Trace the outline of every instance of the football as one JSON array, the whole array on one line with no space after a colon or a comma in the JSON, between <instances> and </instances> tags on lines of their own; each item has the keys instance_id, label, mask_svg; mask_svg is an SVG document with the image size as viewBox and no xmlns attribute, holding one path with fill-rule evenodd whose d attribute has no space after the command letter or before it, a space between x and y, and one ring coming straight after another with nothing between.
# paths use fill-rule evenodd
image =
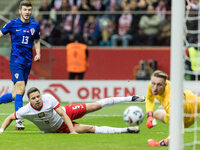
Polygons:
<instances>
[{"instance_id":1,"label":"football","mask_svg":"<svg viewBox=\"0 0 200 150\"><path fill-rule=\"evenodd\" d=\"M144 114L142 109L140 107L136 106L130 106L126 108L123 114L123 118L125 122L129 125L132 125L133 126L141 124L144 118Z\"/></svg>"}]
</instances>

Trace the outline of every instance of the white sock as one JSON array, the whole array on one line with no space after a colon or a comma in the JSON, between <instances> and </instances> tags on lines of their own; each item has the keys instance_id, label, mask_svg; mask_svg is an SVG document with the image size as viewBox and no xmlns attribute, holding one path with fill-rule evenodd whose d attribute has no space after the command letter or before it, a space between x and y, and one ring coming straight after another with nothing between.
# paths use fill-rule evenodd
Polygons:
<instances>
[{"instance_id":1,"label":"white sock","mask_svg":"<svg viewBox=\"0 0 200 150\"><path fill-rule=\"evenodd\" d=\"M127 133L127 131L128 133L127 128L118 128L105 126L99 127L95 126L95 133L102 133L106 134L121 133Z\"/></svg>"},{"instance_id":2,"label":"white sock","mask_svg":"<svg viewBox=\"0 0 200 150\"><path fill-rule=\"evenodd\" d=\"M127 96L129 97L115 97L102 99L98 101L96 101L102 105L102 107L106 107L120 103L126 102L130 102L132 100L132 96Z\"/></svg>"}]
</instances>

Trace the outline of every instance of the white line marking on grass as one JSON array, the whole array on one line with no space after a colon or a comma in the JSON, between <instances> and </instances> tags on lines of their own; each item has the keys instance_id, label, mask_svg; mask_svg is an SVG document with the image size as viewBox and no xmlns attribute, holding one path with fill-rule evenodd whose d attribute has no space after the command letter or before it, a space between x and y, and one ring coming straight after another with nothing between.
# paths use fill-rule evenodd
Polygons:
<instances>
[{"instance_id":1,"label":"white line marking on grass","mask_svg":"<svg viewBox=\"0 0 200 150\"><path fill-rule=\"evenodd\" d=\"M156 134L162 134L166 132L164 132L153 132Z\"/></svg>"},{"instance_id":2,"label":"white line marking on grass","mask_svg":"<svg viewBox=\"0 0 200 150\"><path fill-rule=\"evenodd\" d=\"M86 116L96 117L100 116L98 117L122 117L122 115L113 115L99 114L86 114ZM11 114L12 113L0 113L0 116L7 116Z\"/></svg>"},{"instance_id":3,"label":"white line marking on grass","mask_svg":"<svg viewBox=\"0 0 200 150\"><path fill-rule=\"evenodd\" d=\"M93 114L95 115L90 114L86 114L86 116L96 117L100 116L98 117L122 117L122 115L108 115L104 114L106 115L101 114L97 115L99 114Z\"/></svg>"},{"instance_id":4,"label":"white line marking on grass","mask_svg":"<svg viewBox=\"0 0 200 150\"><path fill-rule=\"evenodd\" d=\"M42 131L5 131L4 133L8 132L9 133L18 133L22 132L25 133L23 132L28 133L42 133Z\"/></svg>"},{"instance_id":5,"label":"white line marking on grass","mask_svg":"<svg viewBox=\"0 0 200 150\"><path fill-rule=\"evenodd\" d=\"M6 131L3 133L42 133L43 135L43 132L41 131L29 131L25 130L27 131ZM154 134L164 134L166 132L154 132ZM60 134L59 132L58 134ZM44 132L44 134L45 134L45 133Z\"/></svg>"},{"instance_id":6,"label":"white line marking on grass","mask_svg":"<svg viewBox=\"0 0 200 150\"><path fill-rule=\"evenodd\" d=\"M10 113L0 113L0 116L6 116L12 114Z\"/></svg>"}]
</instances>

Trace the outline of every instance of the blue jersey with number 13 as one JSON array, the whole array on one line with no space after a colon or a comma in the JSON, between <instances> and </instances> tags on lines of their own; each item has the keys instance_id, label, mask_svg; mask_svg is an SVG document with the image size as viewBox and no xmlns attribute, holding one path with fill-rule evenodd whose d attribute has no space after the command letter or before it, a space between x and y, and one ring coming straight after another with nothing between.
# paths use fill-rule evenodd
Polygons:
<instances>
[{"instance_id":1,"label":"blue jersey with number 13","mask_svg":"<svg viewBox=\"0 0 200 150\"><path fill-rule=\"evenodd\" d=\"M32 19L31 18L29 23L23 23L20 18L19 18L12 20L4 26L1 30L1 31L4 35L8 33L10 33L12 46L11 47L11 56L15 56L15 62L22 64L31 63L33 55L32 50L34 44L34 40L36 40L40 38L40 28L39 23ZM12 61L13 61L13 60L9 60ZM12 57L10 58L12 59Z\"/></svg>"}]
</instances>

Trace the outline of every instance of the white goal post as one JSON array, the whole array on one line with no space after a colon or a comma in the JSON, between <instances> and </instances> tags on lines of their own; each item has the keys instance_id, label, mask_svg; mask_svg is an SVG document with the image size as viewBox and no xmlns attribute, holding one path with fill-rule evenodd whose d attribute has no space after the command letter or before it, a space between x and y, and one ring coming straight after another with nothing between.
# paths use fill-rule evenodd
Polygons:
<instances>
[{"instance_id":1,"label":"white goal post","mask_svg":"<svg viewBox=\"0 0 200 150\"><path fill-rule=\"evenodd\" d=\"M172 12L171 33L171 62L170 69L171 89L171 97L170 104L171 102L170 111L170 128L169 133L170 131L170 136L169 149L172 150L179 150L183 149L183 134L182 136L183 128L183 95L184 65L184 36L184 23L185 5L185 1L183 0L172 0Z\"/></svg>"}]
</instances>

